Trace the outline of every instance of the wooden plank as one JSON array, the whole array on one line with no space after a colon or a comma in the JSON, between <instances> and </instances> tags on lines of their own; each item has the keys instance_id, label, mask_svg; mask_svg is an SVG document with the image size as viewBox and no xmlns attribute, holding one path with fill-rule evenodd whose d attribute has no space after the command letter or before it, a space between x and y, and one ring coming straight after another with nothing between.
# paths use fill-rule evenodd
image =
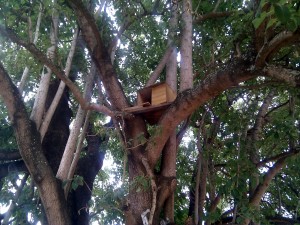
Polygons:
<instances>
[{"instance_id":1,"label":"wooden plank","mask_svg":"<svg viewBox=\"0 0 300 225\"><path fill-rule=\"evenodd\" d=\"M152 101L152 105L157 105L162 103L166 103L167 102L167 98L166 85L164 84L162 84L158 86L152 88L152 95L151 99Z\"/></svg>"},{"instance_id":2,"label":"wooden plank","mask_svg":"<svg viewBox=\"0 0 300 225\"><path fill-rule=\"evenodd\" d=\"M129 113L138 114L142 113L151 112L157 110L163 109L168 107L171 103L163 103L165 104L155 105L154 106L152 105L147 107L137 106L130 107L123 109L125 112Z\"/></svg>"},{"instance_id":3,"label":"wooden plank","mask_svg":"<svg viewBox=\"0 0 300 225\"><path fill-rule=\"evenodd\" d=\"M145 107L151 106L151 103L149 102L143 102L142 106Z\"/></svg>"},{"instance_id":4,"label":"wooden plank","mask_svg":"<svg viewBox=\"0 0 300 225\"><path fill-rule=\"evenodd\" d=\"M122 110L125 112L135 114L140 114L148 123L152 125L156 124L159 120L161 116L167 108L176 98L176 93L165 83L159 83L143 88L137 92L137 106L129 107Z\"/></svg>"},{"instance_id":5,"label":"wooden plank","mask_svg":"<svg viewBox=\"0 0 300 225\"><path fill-rule=\"evenodd\" d=\"M177 96L175 92L168 86L167 87L167 102L171 102L175 100Z\"/></svg>"}]
</instances>

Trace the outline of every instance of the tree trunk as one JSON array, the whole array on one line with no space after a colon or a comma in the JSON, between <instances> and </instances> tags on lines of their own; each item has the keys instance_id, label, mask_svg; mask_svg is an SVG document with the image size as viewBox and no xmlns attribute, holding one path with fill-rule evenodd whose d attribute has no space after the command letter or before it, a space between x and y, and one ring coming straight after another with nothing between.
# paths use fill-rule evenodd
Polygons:
<instances>
[{"instance_id":1,"label":"tree trunk","mask_svg":"<svg viewBox=\"0 0 300 225\"><path fill-rule=\"evenodd\" d=\"M4 69L2 65L0 65L0 84L1 86L0 93L8 110L10 119L13 123L15 133L21 155L29 171L32 178L37 186L47 217L49 224L61 225L65 224L66 225L71 224L69 215L66 210L66 202L63 195L61 184L56 179L48 162L43 154L40 136L34 123L30 120L25 107L18 90L12 82Z\"/></svg>"},{"instance_id":2,"label":"tree trunk","mask_svg":"<svg viewBox=\"0 0 300 225\"><path fill-rule=\"evenodd\" d=\"M78 186L78 188L69 192L68 202L70 206L72 218L72 225L89 225L89 206L88 204L91 199L93 187L94 180L99 171L102 167L105 153L101 148L101 143L108 141L108 136L102 137L98 135L93 132L93 127L91 124L86 139L88 144L87 149L87 155L79 160L75 174L82 177L84 181L83 185ZM105 125L110 127L110 124Z\"/></svg>"},{"instance_id":3,"label":"tree trunk","mask_svg":"<svg viewBox=\"0 0 300 225\"><path fill-rule=\"evenodd\" d=\"M175 93L177 93L177 50L175 44L176 32L178 28L178 1L172 1L171 16L169 22L169 26L168 43L172 48L172 52L166 65L166 82ZM174 130L171 134L167 143L162 153L161 174L162 178L173 179L175 182L176 174L176 166L177 150L176 131ZM171 222L174 222L174 192L170 192L167 198L164 203L164 220Z\"/></svg>"},{"instance_id":4,"label":"tree trunk","mask_svg":"<svg viewBox=\"0 0 300 225\"><path fill-rule=\"evenodd\" d=\"M128 197L124 203L122 208L125 215L125 221L126 225L138 225L143 224L142 219L142 215L145 214L145 218L149 219L149 213L145 212L151 210L151 201L152 197L151 192L151 187L147 185L145 187L145 183L150 183L149 179L150 179L142 162L142 157L144 157L142 153L144 150L144 146L141 145L138 137L144 134L147 138L147 134L144 120L138 116L133 120L125 121L125 127L123 126L125 138L125 149L128 153L128 164L129 186L129 192Z\"/></svg>"}]
</instances>

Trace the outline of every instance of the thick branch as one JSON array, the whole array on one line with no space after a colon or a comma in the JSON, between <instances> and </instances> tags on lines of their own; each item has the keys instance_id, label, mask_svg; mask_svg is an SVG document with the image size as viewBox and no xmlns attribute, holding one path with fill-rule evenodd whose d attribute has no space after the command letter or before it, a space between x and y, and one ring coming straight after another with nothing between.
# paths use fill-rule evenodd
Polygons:
<instances>
[{"instance_id":1,"label":"thick branch","mask_svg":"<svg viewBox=\"0 0 300 225\"><path fill-rule=\"evenodd\" d=\"M84 122L86 115L86 110L85 110L80 107L79 107L77 111L76 117L71 131L62 157L56 177L63 181L67 180L68 175L73 159L76 148L77 142L80 132L82 126ZM86 78L85 91L84 90L85 99L87 99L87 101L90 101L94 85L94 81L96 73L96 69L94 64L92 64L90 72Z\"/></svg>"},{"instance_id":2,"label":"thick branch","mask_svg":"<svg viewBox=\"0 0 300 225\"><path fill-rule=\"evenodd\" d=\"M250 142L252 142L252 146L254 146L254 143L258 141L260 139L259 137L261 133L262 129L264 125L265 120L264 118L271 103L275 92L271 91L270 92L264 100L260 108L256 117L255 123L253 127L253 132L251 133L252 135Z\"/></svg>"},{"instance_id":3,"label":"thick branch","mask_svg":"<svg viewBox=\"0 0 300 225\"><path fill-rule=\"evenodd\" d=\"M230 64L226 68L208 76L196 87L179 94L177 98L173 104L168 108L167 112L163 115L158 124L160 130L159 134L151 137L146 148L149 159L150 166L154 166L160 156L162 150L171 132L181 121L185 119L195 110L206 102L213 98L217 96L224 91L232 87L237 85L241 82L253 78L258 75L258 71L250 69L254 67L250 67L251 63L244 61L235 61Z\"/></svg>"},{"instance_id":4,"label":"thick branch","mask_svg":"<svg viewBox=\"0 0 300 225\"><path fill-rule=\"evenodd\" d=\"M181 41L180 52L181 56L180 63L180 91L183 91L193 87L193 72L192 53L193 49L192 38L192 1L190 0L183 0L182 2L182 6L183 12L181 18L183 25L181 32Z\"/></svg>"},{"instance_id":5,"label":"thick branch","mask_svg":"<svg viewBox=\"0 0 300 225\"><path fill-rule=\"evenodd\" d=\"M92 15L88 11L80 0L67 0L68 4L72 7L76 15L83 35L92 58L96 65L99 71L99 75L111 102L115 108L120 109L127 107L129 107L129 103L128 103L124 93L120 84L117 78L116 73L112 65L110 56L107 49L104 44L99 31Z\"/></svg>"},{"instance_id":6,"label":"thick branch","mask_svg":"<svg viewBox=\"0 0 300 225\"><path fill-rule=\"evenodd\" d=\"M65 87L65 83L61 81L60 82L58 89L50 106L45 116L44 117L43 121L39 130L41 134L41 136L42 142L53 116L56 109L64 92ZM72 42L68 56L65 68L65 74L68 78L70 72L73 58L75 51L77 40L77 39L79 32L77 28L74 33Z\"/></svg>"},{"instance_id":7,"label":"thick branch","mask_svg":"<svg viewBox=\"0 0 300 225\"><path fill-rule=\"evenodd\" d=\"M258 207L264 194L265 194L272 180L281 169L285 166L286 162L286 160L289 156L290 155L286 155L286 156L279 159L269 170L264 176L262 183L259 184L255 190L254 195L253 193L252 197L249 202L249 205L253 207ZM250 221L250 219L246 217L242 223L244 225L248 225Z\"/></svg>"},{"instance_id":8,"label":"thick branch","mask_svg":"<svg viewBox=\"0 0 300 225\"><path fill-rule=\"evenodd\" d=\"M271 181L274 177L282 168L285 164L286 160L286 157L278 160L274 165L265 175L262 183L258 185L249 203L251 205L249 206L258 207L260 203L262 197L265 193L270 184ZM248 225L251 219L247 218L246 217L242 224L244 225Z\"/></svg>"},{"instance_id":9,"label":"thick branch","mask_svg":"<svg viewBox=\"0 0 300 225\"><path fill-rule=\"evenodd\" d=\"M201 23L206 20L220 18L226 17L231 15L234 12L212 12L202 15L197 16L196 19L194 19L193 23L196 24Z\"/></svg>"}]
</instances>

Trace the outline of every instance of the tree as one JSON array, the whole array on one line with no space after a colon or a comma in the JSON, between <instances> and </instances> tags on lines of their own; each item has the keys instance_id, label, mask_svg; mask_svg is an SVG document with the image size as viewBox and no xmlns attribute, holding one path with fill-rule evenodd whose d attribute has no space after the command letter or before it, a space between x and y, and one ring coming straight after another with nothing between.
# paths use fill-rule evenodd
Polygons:
<instances>
[{"instance_id":1,"label":"tree","mask_svg":"<svg viewBox=\"0 0 300 225\"><path fill-rule=\"evenodd\" d=\"M4 1L0 4L1 20L0 30L2 47L0 72L1 118L3 140L0 149L2 191L16 192L8 211L2 216L4 224L12 223L30 212L35 221L41 221L46 224L87 224L92 220L89 208L97 212L97 207L91 205L93 186L97 187L93 192L102 195L95 180L102 166L105 150L109 143L118 143L117 147L108 148L123 167L122 191L113 203L124 216L125 225L170 223L215 224L228 222L246 224L282 218L285 213L297 220L298 203L289 200L298 197L296 172L299 148L299 50L300 30L299 3L295 1L190 1L83 1L79 0L51 1L44 0L35 2ZM156 124L149 124L142 114L135 114L125 110L134 105L136 90L164 80L178 94L174 102L164 110ZM21 194L29 203L36 201L39 207L25 211L17 207L22 201ZM190 191L189 203L183 201L182 197L188 187ZM184 134L188 135L188 145L181 145ZM280 184L284 185L285 189L275 188ZM285 182L287 176L296 177ZM69 132L70 119L74 120ZM112 122L105 123L107 116ZM272 209L274 201L278 206ZM189 171L190 177L184 176ZM37 189L39 198L35 196Z\"/></svg>"}]
</instances>

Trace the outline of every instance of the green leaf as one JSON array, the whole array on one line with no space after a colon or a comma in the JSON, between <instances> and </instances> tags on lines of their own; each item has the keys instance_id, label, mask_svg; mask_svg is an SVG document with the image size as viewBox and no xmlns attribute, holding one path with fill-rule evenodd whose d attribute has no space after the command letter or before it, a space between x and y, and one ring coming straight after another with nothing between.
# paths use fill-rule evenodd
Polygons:
<instances>
[{"instance_id":1,"label":"green leaf","mask_svg":"<svg viewBox=\"0 0 300 225\"><path fill-rule=\"evenodd\" d=\"M74 182L72 182L72 183L71 187L72 185L72 190L76 190L78 187L79 186L78 183Z\"/></svg>"},{"instance_id":2,"label":"green leaf","mask_svg":"<svg viewBox=\"0 0 300 225\"><path fill-rule=\"evenodd\" d=\"M75 175L77 176L74 176L71 186L72 189L75 190L77 189L79 185L82 186L84 182L83 179L83 177L81 176Z\"/></svg>"},{"instance_id":3,"label":"green leaf","mask_svg":"<svg viewBox=\"0 0 300 225\"><path fill-rule=\"evenodd\" d=\"M274 24L278 22L278 20L274 18L273 18L270 20L269 21L267 25L266 29L268 29L274 25Z\"/></svg>"},{"instance_id":4,"label":"green leaf","mask_svg":"<svg viewBox=\"0 0 300 225\"><path fill-rule=\"evenodd\" d=\"M283 23L286 24L289 20L291 16L291 15L290 11L288 7L284 5L274 4L274 8L276 17Z\"/></svg>"},{"instance_id":5,"label":"green leaf","mask_svg":"<svg viewBox=\"0 0 300 225\"><path fill-rule=\"evenodd\" d=\"M291 18L287 24L287 28L292 31L296 31L298 27L298 24L296 18L292 18L292 20Z\"/></svg>"}]
</instances>

